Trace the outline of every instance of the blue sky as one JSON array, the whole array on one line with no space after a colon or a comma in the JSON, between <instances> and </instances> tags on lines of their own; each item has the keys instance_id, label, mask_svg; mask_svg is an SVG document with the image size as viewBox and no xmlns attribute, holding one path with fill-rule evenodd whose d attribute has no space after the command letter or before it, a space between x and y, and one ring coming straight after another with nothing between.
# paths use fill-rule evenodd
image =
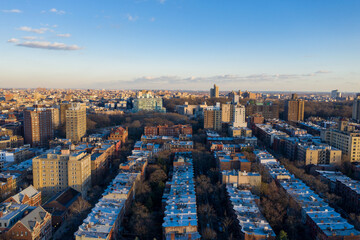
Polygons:
<instances>
[{"instance_id":1,"label":"blue sky","mask_svg":"<svg viewBox=\"0 0 360 240\"><path fill-rule=\"evenodd\" d=\"M149 88L154 89L185 89L198 90L210 88L216 82L222 90L234 90L328 91L334 89L353 92L360 90L360 1L356 0L339 1L333 0L133 0L0 0L0 87L39 87L133 89Z\"/></svg>"}]
</instances>

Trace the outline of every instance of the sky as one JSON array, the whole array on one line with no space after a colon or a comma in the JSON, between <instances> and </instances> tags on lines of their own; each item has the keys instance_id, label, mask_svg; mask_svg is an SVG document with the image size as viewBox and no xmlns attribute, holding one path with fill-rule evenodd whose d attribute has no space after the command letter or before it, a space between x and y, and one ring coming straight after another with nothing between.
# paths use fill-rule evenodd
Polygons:
<instances>
[{"instance_id":1,"label":"sky","mask_svg":"<svg viewBox=\"0 0 360 240\"><path fill-rule=\"evenodd\" d=\"M215 83L223 90L278 91L328 91L335 89L345 92L360 92L360 0L354 0L198 0L0 0L0 88L34 88L39 87L54 88L141 89L207 90Z\"/></svg>"}]
</instances>

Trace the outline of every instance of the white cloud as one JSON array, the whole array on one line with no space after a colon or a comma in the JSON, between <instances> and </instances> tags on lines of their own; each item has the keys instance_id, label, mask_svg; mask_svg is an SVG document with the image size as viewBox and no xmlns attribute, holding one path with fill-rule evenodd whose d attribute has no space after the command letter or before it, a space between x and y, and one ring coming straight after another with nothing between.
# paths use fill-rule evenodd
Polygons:
<instances>
[{"instance_id":1,"label":"white cloud","mask_svg":"<svg viewBox=\"0 0 360 240\"><path fill-rule=\"evenodd\" d=\"M26 42L15 44L18 46L33 48L45 49L50 50L67 50L65 51L79 50L82 48L76 45L66 45L68 44L54 42L54 43L43 41L24 41Z\"/></svg>"},{"instance_id":2,"label":"white cloud","mask_svg":"<svg viewBox=\"0 0 360 240\"><path fill-rule=\"evenodd\" d=\"M332 73L330 71L326 70L320 70L314 73L317 74L321 74L328 73Z\"/></svg>"},{"instance_id":3,"label":"white cloud","mask_svg":"<svg viewBox=\"0 0 360 240\"><path fill-rule=\"evenodd\" d=\"M19 39L13 38L10 39L6 42L11 43L16 43L20 40Z\"/></svg>"},{"instance_id":4,"label":"white cloud","mask_svg":"<svg viewBox=\"0 0 360 240\"><path fill-rule=\"evenodd\" d=\"M34 29L30 27L24 26L21 27L17 29L19 30L29 32L31 32L41 34L46 33L44 32L49 31L49 29L48 28L44 28Z\"/></svg>"},{"instance_id":5,"label":"white cloud","mask_svg":"<svg viewBox=\"0 0 360 240\"><path fill-rule=\"evenodd\" d=\"M22 39L29 40L34 40L38 38L35 36L25 36L21 38L24 38Z\"/></svg>"},{"instance_id":6,"label":"white cloud","mask_svg":"<svg viewBox=\"0 0 360 240\"><path fill-rule=\"evenodd\" d=\"M61 15L64 15L66 12L62 10L59 10L55 8L53 8L49 10L49 12L54 13Z\"/></svg>"},{"instance_id":7,"label":"white cloud","mask_svg":"<svg viewBox=\"0 0 360 240\"><path fill-rule=\"evenodd\" d=\"M7 13L22 13L22 11L18 9L12 9L10 10L2 10L2 12Z\"/></svg>"},{"instance_id":8,"label":"white cloud","mask_svg":"<svg viewBox=\"0 0 360 240\"><path fill-rule=\"evenodd\" d=\"M151 76L145 76L133 79L129 81L110 82L107 84L118 84L120 83L135 87L138 86L151 86L155 85L159 86L163 86L175 84L187 85L190 84L200 84L207 83L205 84L216 83L229 84L242 83L247 84L262 83L269 83L273 84L281 82L281 83L288 82L300 81L305 80L312 77L316 77L322 74L328 73L328 71L316 71L316 72L301 74L254 74L242 76L240 75L232 75L228 74L222 75L218 75L206 77L197 77L191 76L187 77L173 76L159 76L155 77Z\"/></svg>"},{"instance_id":9,"label":"white cloud","mask_svg":"<svg viewBox=\"0 0 360 240\"><path fill-rule=\"evenodd\" d=\"M57 34L58 37L62 37L67 38L71 37L71 34L67 33L65 34Z\"/></svg>"},{"instance_id":10,"label":"white cloud","mask_svg":"<svg viewBox=\"0 0 360 240\"><path fill-rule=\"evenodd\" d=\"M135 21L139 18L137 16L133 16L129 14L128 13L127 18L129 21Z\"/></svg>"}]
</instances>

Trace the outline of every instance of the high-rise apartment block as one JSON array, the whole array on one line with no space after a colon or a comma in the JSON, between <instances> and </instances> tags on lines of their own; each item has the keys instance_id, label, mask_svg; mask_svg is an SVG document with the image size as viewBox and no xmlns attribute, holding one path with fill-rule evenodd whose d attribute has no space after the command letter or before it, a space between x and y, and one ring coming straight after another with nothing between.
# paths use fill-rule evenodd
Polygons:
<instances>
[{"instance_id":1,"label":"high-rise apartment block","mask_svg":"<svg viewBox=\"0 0 360 240\"><path fill-rule=\"evenodd\" d=\"M156 97L152 95L149 93L147 93L147 94L139 96L133 100L133 112L146 111L153 111L166 113L166 109L163 106L163 99L159 97Z\"/></svg>"},{"instance_id":2,"label":"high-rise apartment block","mask_svg":"<svg viewBox=\"0 0 360 240\"><path fill-rule=\"evenodd\" d=\"M214 83L214 87L210 89L210 97L213 98L218 98L219 96L219 87L215 84Z\"/></svg>"},{"instance_id":3,"label":"high-rise apartment block","mask_svg":"<svg viewBox=\"0 0 360 240\"><path fill-rule=\"evenodd\" d=\"M41 155L33 159L33 179L34 187L46 194L55 194L64 190L68 187L70 187L78 191L85 197L87 192L91 186L91 155L85 152L70 153L70 150L62 150L57 152Z\"/></svg>"},{"instance_id":4,"label":"high-rise apartment block","mask_svg":"<svg viewBox=\"0 0 360 240\"><path fill-rule=\"evenodd\" d=\"M246 106L246 114L247 116L251 116L255 114L259 114L265 119L278 119L279 117L279 105L275 104L274 103L269 101L263 102L257 102L253 100L252 100L248 102Z\"/></svg>"},{"instance_id":5,"label":"high-rise apartment block","mask_svg":"<svg viewBox=\"0 0 360 240\"><path fill-rule=\"evenodd\" d=\"M59 127L60 123L60 112L58 108L53 107L48 109L50 110L52 115L52 119L53 129L55 129Z\"/></svg>"},{"instance_id":6,"label":"high-rise apartment block","mask_svg":"<svg viewBox=\"0 0 360 240\"><path fill-rule=\"evenodd\" d=\"M24 110L24 132L25 142L34 146L46 146L53 137L54 136L53 132L52 113L50 109L40 108L31 108Z\"/></svg>"},{"instance_id":7,"label":"high-rise apartment block","mask_svg":"<svg viewBox=\"0 0 360 240\"><path fill-rule=\"evenodd\" d=\"M221 107L221 121L224 123L230 123L231 121L231 112L233 111L232 106L232 104L230 103L225 103L227 104L222 104Z\"/></svg>"},{"instance_id":8,"label":"high-rise apartment block","mask_svg":"<svg viewBox=\"0 0 360 240\"><path fill-rule=\"evenodd\" d=\"M245 106L240 105L236 103L228 103L220 105L220 103L216 103L216 105L207 107L204 111L204 128L206 129L221 130L222 126L222 123L227 123L232 124L233 127L246 127L247 125L245 118Z\"/></svg>"},{"instance_id":9,"label":"high-rise apartment block","mask_svg":"<svg viewBox=\"0 0 360 240\"><path fill-rule=\"evenodd\" d=\"M71 105L72 104L68 102L64 102L60 104L60 124L66 124L66 111Z\"/></svg>"},{"instance_id":10,"label":"high-rise apartment block","mask_svg":"<svg viewBox=\"0 0 360 240\"><path fill-rule=\"evenodd\" d=\"M245 106L241 105L233 104L231 108L230 122L231 122L233 127L247 127L247 123L245 119Z\"/></svg>"},{"instance_id":11,"label":"high-rise apartment block","mask_svg":"<svg viewBox=\"0 0 360 240\"><path fill-rule=\"evenodd\" d=\"M342 151L343 157L345 161L356 162L360 162L360 132L350 131L343 131L336 129L325 129L321 131L321 140L338 149Z\"/></svg>"},{"instance_id":12,"label":"high-rise apartment block","mask_svg":"<svg viewBox=\"0 0 360 240\"><path fill-rule=\"evenodd\" d=\"M221 120L222 116L221 112L220 103L217 103L216 106L211 106L207 107L204 111L204 128L206 129L221 130L221 125L222 121Z\"/></svg>"},{"instance_id":13,"label":"high-rise apartment block","mask_svg":"<svg viewBox=\"0 0 360 240\"><path fill-rule=\"evenodd\" d=\"M353 106L352 119L356 121L360 122L360 92L356 97L353 103Z\"/></svg>"},{"instance_id":14,"label":"high-rise apartment block","mask_svg":"<svg viewBox=\"0 0 360 240\"><path fill-rule=\"evenodd\" d=\"M304 101L299 99L298 100L297 94L292 94L292 98L286 102L285 107L285 119L288 121L295 121L295 122L304 120Z\"/></svg>"},{"instance_id":15,"label":"high-rise apartment block","mask_svg":"<svg viewBox=\"0 0 360 240\"><path fill-rule=\"evenodd\" d=\"M67 108L66 113L66 138L76 142L80 141L82 137L86 134L86 105L83 103L71 103L69 107Z\"/></svg>"},{"instance_id":16,"label":"high-rise apartment block","mask_svg":"<svg viewBox=\"0 0 360 240\"><path fill-rule=\"evenodd\" d=\"M337 99L342 97L341 91L340 93L338 90L332 90L331 93L331 98L333 99Z\"/></svg>"}]
</instances>

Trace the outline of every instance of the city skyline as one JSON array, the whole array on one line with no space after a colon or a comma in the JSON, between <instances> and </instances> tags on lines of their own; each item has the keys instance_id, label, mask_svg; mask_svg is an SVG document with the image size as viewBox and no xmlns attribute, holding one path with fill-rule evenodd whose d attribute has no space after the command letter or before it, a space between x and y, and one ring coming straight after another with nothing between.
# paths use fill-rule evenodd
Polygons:
<instances>
[{"instance_id":1,"label":"city skyline","mask_svg":"<svg viewBox=\"0 0 360 240\"><path fill-rule=\"evenodd\" d=\"M41 87L52 88L129 89L162 89L207 90L215 83L220 86L220 92L236 89L246 89L252 91L316 91L327 92L334 89L344 92L360 92L359 72L357 68L360 62L358 56L360 48L358 44L360 19L359 15L360 3L356 1L316 1L287 2L279 1L213 1L199 2L167 0L131 0L102 2L98 1L89 3L81 0L75 5L70 1L51 1L37 0L32 2L21 0L16 1L4 0L0 3L0 20L2 24L0 30L0 50L3 56L0 60L0 83L3 88L18 88Z\"/></svg>"}]
</instances>

